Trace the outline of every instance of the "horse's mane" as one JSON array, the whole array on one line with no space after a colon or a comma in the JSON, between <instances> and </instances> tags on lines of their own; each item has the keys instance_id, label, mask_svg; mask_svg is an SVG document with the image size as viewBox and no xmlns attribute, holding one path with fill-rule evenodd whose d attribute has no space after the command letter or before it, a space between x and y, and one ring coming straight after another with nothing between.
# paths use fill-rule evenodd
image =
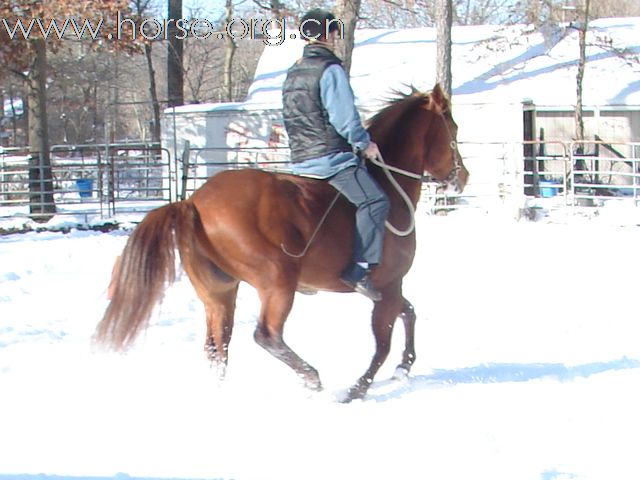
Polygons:
<instances>
[{"instance_id":1,"label":"horse's mane","mask_svg":"<svg viewBox=\"0 0 640 480\"><path fill-rule=\"evenodd\" d=\"M422 92L418 90L413 86L409 86L411 92L407 93L396 90L392 92L392 97L385 100L386 106L372 117L367 123L368 131L376 133L378 143L382 142L386 136L393 131L394 126L398 125L399 120L407 113L424 106L429 106L432 100L431 96L431 92ZM449 100L446 98L446 103L443 107L443 111L450 109Z\"/></svg>"}]
</instances>

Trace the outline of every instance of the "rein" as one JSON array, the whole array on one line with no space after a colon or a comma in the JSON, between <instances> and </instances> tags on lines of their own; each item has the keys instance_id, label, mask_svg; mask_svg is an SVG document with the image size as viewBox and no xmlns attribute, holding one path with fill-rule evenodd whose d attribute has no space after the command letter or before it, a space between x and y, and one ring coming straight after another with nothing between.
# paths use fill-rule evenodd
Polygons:
<instances>
[{"instance_id":1,"label":"rein","mask_svg":"<svg viewBox=\"0 0 640 480\"><path fill-rule=\"evenodd\" d=\"M394 226L389 221L385 221L385 225L389 231L398 236L408 236L415 228L415 208L412 203L411 200L390 172L394 172L410 178L422 181L423 175L412 172L393 166L386 164L381 155L378 157L369 161L381 168L392 185L404 201L410 214L410 225L404 230L400 230ZM452 140L449 145L454 153L454 166L452 170L444 180L438 183L447 184L453 183L458 181L459 173L462 168L459 158L455 153L457 149L457 144L455 140ZM448 126L445 122L445 126L450 133Z\"/></svg>"},{"instance_id":2,"label":"rein","mask_svg":"<svg viewBox=\"0 0 640 480\"><path fill-rule=\"evenodd\" d=\"M387 178L404 202L410 214L410 222L408 227L403 230L398 229L387 220L385 222L385 226L389 231L398 236L402 237L410 235L415 230L415 208L411 200L406 192L402 188L391 172L396 173L422 182L424 175L420 173L416 173L393 166L386 163L381 155L368 161L381 168ZM282 251L287 255L296 258L302 258L307 252L321 227L325 221L341 194L338 192L325 212L320 220L302 252L296 254L289 252L283 244L281 244ZM451 140L449 146L453 152L454 160L454 167L448 175L443 181L437 182L446 185L459 182L459 173L463 167L457 154L457 141ZM451 139L452 137L448 124L444 122L445 127Z\"/></svg>"},{"instance_id":3,"label":"rein","mask_svg":"<svg viewBox=\"0 0 640 480\"><path fill-rule=\"evenodd\" d=\"M382 168L390 182L399 194L405 203L410 213L410 224L408 228L404 230L400 230L395 227L387 220L385 223L386 228L394 234L398 236L408 236L415 228L415 209L409 197L390 172L394 172L414 179L422 181L423 175L414 173L385 163L381 155L380 157L369 160L374 164ZM287 255L294 258L302 258L307 252L325 221L341 194L337 192L329 206L318 223L315 229L304 248L300 253L296 254L288 251L283 243L280 245L283 252Z\"/></svg>"},{"instance_id":4,"label":"rein","mask_svg":"<svg viewBox=\"0 0 640 480\"><path fill-rule=\"evenodd\" d=\"M374 164L381 168L392 185L405 203L410 214L410 225L404 230L400 230L394 226L386 219L385 224L386 228L394 234L398 236L407 236L412 233L415 228L415 209L410 198L409 197L396 180L391 173L392 171L410 178L416 179L422 181L423 176L422 174L418 174L386 164L381 155L379 157L369 160Z\"/></svg>"},{"instance_id":5,"label":"rein","mask_svg":"<svg viewBox=\"0 0 640 480\"><path fill-rule=\"evenodd\" d=\"M302 258L307 252L310 246L317 235L321 227L324 223L328 215L334 206L341 194L337 192L329 206L318 223L315 229L303 250L297 254L292 253L288 251L283 243L280 245L283 252L287 255L294 258Z\"/></svg>"}]
</instances>

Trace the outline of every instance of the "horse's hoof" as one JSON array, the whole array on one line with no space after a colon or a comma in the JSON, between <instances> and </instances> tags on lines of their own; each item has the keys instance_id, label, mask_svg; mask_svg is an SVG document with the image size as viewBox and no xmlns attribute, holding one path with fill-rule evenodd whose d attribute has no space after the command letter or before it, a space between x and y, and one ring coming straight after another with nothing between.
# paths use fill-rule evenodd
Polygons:
<instances>
[{"instance_id":1,"label":"horse's hoof","mask_svg":"<svg viewBox=\"0 0 640 480\"><path fill-rule=\"evenodd\" d=\"M322 384L319 376L315 370L313 370L305 375L301 375L300 377L304 383L305 388L312 391L319 392L323 390Z\"/></svg>"},{"instance_id":2,"label":"horse's hoof","mask_svg":"<svg viewBox=\"0 0 640 480\"><path fill-rule=\"evenodd\" d=\"M340 402L345 404L349 403L354 400L360 400L365 397L369 387L369 384L364 385L359 382L357 384L351 387L344 392L336 399Z\"/></svg>"},{"instance_id":3,"label":"horse's hoof","mask_svg":"<svg viewBox=\"0 0 640 480\"><path fill-rule=\"evenodd\" d=\"M393 380L403 380L407 378L409 374L409 369L407 366L403 365L398 365L393 375Z\"/></svg>"},{"instance_id":4,"label":"horse's hoof","mask_svg":"<svg viewBox=\"0 0 640 480\"><path fill-rule=\"evenodd\" d=\"M305 382L305 388L314 392L321 392L323 389L322 385L319 381L317 382Z\"/></svg>"}]
</instances>

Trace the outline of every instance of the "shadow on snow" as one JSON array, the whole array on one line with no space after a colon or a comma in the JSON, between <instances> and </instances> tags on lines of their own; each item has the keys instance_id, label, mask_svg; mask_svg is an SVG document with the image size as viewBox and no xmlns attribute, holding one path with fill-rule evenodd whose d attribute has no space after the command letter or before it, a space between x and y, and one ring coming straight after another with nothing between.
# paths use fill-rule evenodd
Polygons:
<instances>
[{"instance_id":1,"label":"shadow on snow","mask_svg":"<svg viewBox=\"0 0 640 480\"><path fill-rule=\"evenodd\" d=\"M402 396L412 391L440 386L454 386L460 384L482 384L516 382L523 382L542 379L554 379L561 382L573 380L579 378L587 378L600 373L640 368L640 360L623 357L619 359L606 362L597 362L573 366L567 366L563 364L537 363L526 364L516 363L488 363L475 366L457 369L434 369L431 374L411 376L403 380L386 380L374 383L369 398L376 401L383 401ZM390 389L391 391L376 393L377 389L384 391Z\"/></svg>"}]
</instances>

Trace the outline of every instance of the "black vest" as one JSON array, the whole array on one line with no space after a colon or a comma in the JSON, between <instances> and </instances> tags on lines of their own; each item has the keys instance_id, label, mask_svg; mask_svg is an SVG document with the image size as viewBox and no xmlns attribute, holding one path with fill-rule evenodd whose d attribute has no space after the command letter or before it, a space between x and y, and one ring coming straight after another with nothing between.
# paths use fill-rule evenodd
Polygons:
<instances>
[{"instance_id":1,"label":"black vest","mask_svg":"<svg viewBox=\"0 0 640 480\"><path fill-rule=\"evenodd\" d=\"M316 44L309 44L305 46L303 56L289 70L283 86L283 118L288 137L291 150L291 159L294 163L342 151L352 151L352 147L335 129L328 120L328 115L322 104L320 92L320 80L324 71L328 66L341 63L340 59L324 46Z\"/></svg>"}]
</instances>

